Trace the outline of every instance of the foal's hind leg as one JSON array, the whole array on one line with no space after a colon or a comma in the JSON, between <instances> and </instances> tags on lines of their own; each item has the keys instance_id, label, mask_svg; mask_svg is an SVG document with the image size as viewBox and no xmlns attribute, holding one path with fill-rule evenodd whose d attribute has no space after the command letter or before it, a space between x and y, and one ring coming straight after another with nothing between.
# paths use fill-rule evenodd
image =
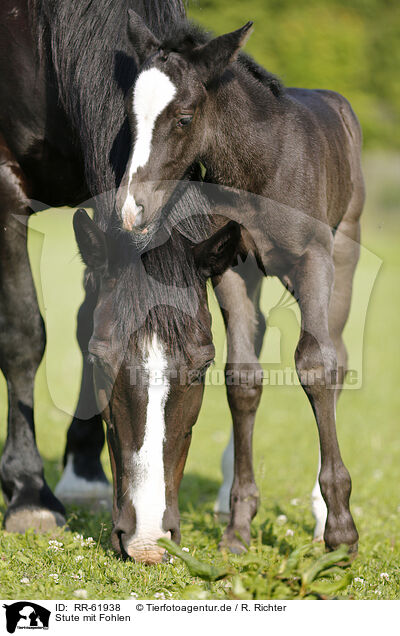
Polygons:
<instances>
[{"instance_id":1,"label":"foal's hind leg","mask_svg":"<svg viewBox=\"0 0 400 636\"><path fill-rule=\"evenodd\" d=\"M221 543L237 553L243 551L244 547L241 537L247 545L250 540L250 524L257 511L258 503L258 492L254 479L252 457L252 437L255 418L262 391L261 370L257 357L260 351L265 330L265 321L259 309L259 300L261 284L263 276L254 265L240 275L232 270L227 271L216 288L216 292L222 311L227 330L228 356L225 370L228 400L233 420L233 435L224 453L222 466L224 475L224 482L220 490L215 508L216 512L230 514L230 519Z\"/></svg>"},{"instance_id":2,"label":"foal's hind leg","mask_svg":"<svg viewBox=\"0 0 400 636\"><path fill-rule=\"evenodd\" d=\"M359 242L360 238L359 217L363 201L363 196L359 202L355 201L355 205L351 206L339 226L335 235L334 244L334 286L329 307L329 333L336 350L338 366L338 383L335 396L336 402L339 398L347 370L347 350L342 336L349 314L351 301L354 272L358 262L360 249ZM320 459L319 460L317 477L312 492L312 510L316 523L314 531L314 541L322 541L324 532L327 514L326 504L322 496L319 483Z\"/></svg>"},{"instance_id":3,"label":"foal's hind leg","mask_svg":"<svg viewBox=\"0 0 400 636\"><path fill-rule=\"evenodd\" d=\"M351 482L349 474L342 461L336 435L335 414L335 392L337 368L337 357L336 350L329 333L329 306L333 284L334 267L330 253L318 244L313 244L291 273L290 277L300 306L302 321L300 338L296 352L296 368L302 385L310 401L317 422L320 440L321 464L319 479L322 495L328 510L324 534L325 543L330 548L335 548L342 543L348 544L354 552L357 548L358 535L349 508L349 500L351 489Z\"/></svg>"},{"instance_id":4,"label":"foal's hind leg","mask_svg":"<svg viewBox=\"0 0 400 636\"><path fill-rule=\"evenodd\" d=\"M33 409L33 391L35 375L43 354L45 343L45 333L33 283L27 251L27 226L16 219L14 215L28 216L28 203L24 188L24 179L21 169L9 151L0 134L0 367L7 381L8 393L8 435L0 465L0 479L7 506L4 524L7 531L23 532L30 527L46 530L58 525L64 525L64 509L45 483L42 462L35 441Z\"/></svg>"},{"instance_id":5,"label":"foal's hind leg","mask_svg":"<svg viewBox=\"0 0 400 636\"><path fill-rule=\"evenodd\" d=\"M78 312L77 327L77 338L83 357L83 367L81 387L78 403L74 417L67 434L67 441L64 456L64 472L55 490L56 495L65 503L75 503L97 505L111 505L112 489L105 475L101 464L100 457L105 439L101 415L99 414L94 392L92 367L88 363L86 359L88 345L93 329L93 314L96 304L97 292L91 279L87 278L85 282L85 299Z\"/></svg>"}]
</instances>

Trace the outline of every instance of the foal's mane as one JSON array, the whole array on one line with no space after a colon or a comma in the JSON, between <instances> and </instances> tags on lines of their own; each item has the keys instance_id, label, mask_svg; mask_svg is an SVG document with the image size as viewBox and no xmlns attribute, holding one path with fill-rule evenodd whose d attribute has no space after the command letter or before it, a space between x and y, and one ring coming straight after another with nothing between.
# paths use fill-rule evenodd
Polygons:
<instances>
[{"instance_id":1,"label":"foal's mane","mask_svg":"<svg viewBox=\"0 0 400 636\"><path fill-rule=\"evenodd\" d=\"M210 40L214 35L186 19L181 18L171 22L165 27L164 36L161 40L163 50L168 51L173 51L184 54L189 53L197 46L204 44ZM269 89L277 96L281 95L284 91L284 87L279 78L262 67L250 56L240 51L238 58L239 65L248 72L264 86Z\"/></svg>"}]
</instances>

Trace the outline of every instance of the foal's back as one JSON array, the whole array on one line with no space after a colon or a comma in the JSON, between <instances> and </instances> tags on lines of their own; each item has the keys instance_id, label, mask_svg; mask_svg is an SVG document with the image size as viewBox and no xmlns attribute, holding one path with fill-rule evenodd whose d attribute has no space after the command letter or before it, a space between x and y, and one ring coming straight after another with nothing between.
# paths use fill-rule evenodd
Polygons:
<instances>
[{"instance_id":1,"label":"foal's back","mask_svg":"<svg viewBox=\"0 0 400 636\"><path fill-rule=\"evenodd\" d=\"M332 227L336 227L346 212L351 201L358 191L361 197L364 187L361 171L361 157L362 135L359 123L347 99L338 93L328 90L316 90L297 88L289 88L286 92L287 99L291 102L291 108L304 133L301 139L299 151L305 153L305 165L312 160L318 162L324 176L325 192L321 193L319 187L320 194L326 202L326 209L327 221Z\"/></svg>"}]
</instances>

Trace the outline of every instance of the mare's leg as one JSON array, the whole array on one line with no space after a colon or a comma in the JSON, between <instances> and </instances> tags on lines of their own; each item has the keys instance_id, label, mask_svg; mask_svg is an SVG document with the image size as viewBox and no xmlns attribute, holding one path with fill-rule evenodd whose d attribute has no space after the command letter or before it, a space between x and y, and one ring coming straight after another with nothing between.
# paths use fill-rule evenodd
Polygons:
<instances>
[{"instance_id":1,"label":"mare's leg","mask_svg":"<svg viewBox=\"0 0 400 636\"><path fill-rule=\"evenodd\" d=\"M109 505L112 497L112 489L105 475L101 464L100 457L105 439L102 420L97 407L93 383L93 370L86 360L88 345L93 329L93 313L96 305L97 293L94 285L90 277L85 277L85 299L79 310L77 321L77 338L83 357L83 367L81 387L77 408L68 432L64 460L64 471L55 490L56 495L65 503L73 502L78 503L104 504Z\"/></svg>"},{"instance_id":2,"label":"mare's leg","mask_svg":"<svg viewBox=\"0 0 400 636\"><path fill-rule=\"evenodd\" d=\"M319 431L321 464L319 472L319 483L323 499L327 507L327 515L324 533L325 544L330 548L335 548L342 543L349 545L355 552L357 548L358 534L349 509L349 500L351 489L351 482L349 474L342 461L336 435L335 412L338 363L335 345L330 334L329 311L334 275L334 267L332 257L322 246L315 244L308 249L301 262L297 264L290 276L301 311L302 321L300 338L296 351L296 368L302 385L309 399L315 415ZM320 522L324 521L319 511Z\"/></svg>"},{"instance_id":3,"label":"mare's leg","mask_svg":"<svg viewBox=\"0 0 400 636\"><path fill-rule=\"evenodd\" d=\"M215 509L219 514L231 515L221 543L236 552L243 551L244 547L239 537L248 544L250 540L250 524L257 511L258 503L258 492L254 478L252 458L252 439L255 417L262 391L261 369L258 360L265 328L265 320L259 309L260 290L263 276L255 265L240 274L231 270L225 273L215 290L221 307L227 331L228 353L225 371L228 400L233 419L233 435L224 453L222 465L224 481L219 493Z\"/></svg>"},{"instance_id":4,"label":"mare's leg","mask_svg":"<svg viewBox=\"0 0 400 636\"><path fill-rule=\"evenodd\" d=\"M338 367L338 382L335 396L337 404L346 375L348 357L347 350L342 335L350 310L354 272L358 262L360 250L360 229L359 220L364 200L364 191L362 183L362 176L360 175L360 187L356 192L346 214L338 227L335 235L333 256L334 264L334 285L329 307L329 333L336 350ZM314 531L314 541L322 541L324 532L327 514L326 504L322 496L319 481L319 474L321 462L319 457L317 477L312 492L312 510L316 523Z\"/></svg>"},{"instance_id":5,"label":"mare's leg","mask_svg":"<svg viewBox=\"0 0 400 636\"><path fill-rule=\"evenodd\" d=\"M57 525L64 525L64 508L51 492L44 478L42 461L37 448L35 438L33 403L34 378L43 355L45 344L45 332L33 283L27 249L27 225L17 220L15 215L29 216L28 200L26 195L24 177L20 168L0 134L0 367L6 379L8 391L8 435L0 465L0 479L7 506L4 522L7 531L23 532L28 528L47 530Z\"/></svg>"}]
</instances>

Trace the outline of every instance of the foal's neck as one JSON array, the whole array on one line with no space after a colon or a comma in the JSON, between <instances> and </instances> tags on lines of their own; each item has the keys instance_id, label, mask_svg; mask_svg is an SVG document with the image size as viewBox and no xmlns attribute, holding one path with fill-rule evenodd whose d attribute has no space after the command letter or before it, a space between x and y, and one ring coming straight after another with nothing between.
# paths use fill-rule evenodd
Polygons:
<instances>
[{"instance_id":1,"label":"foal's neck","mask_svg":"<svg viewBox=\"0 0 400 636\"><path fill-rule=\"evenodd\" d=\"M275 153L271 132L273 119L279 109L276 98L268 88L263 86L255 79L247 77L242 70L210 92L206 114L208 123L206 150L202 159L213 182L262 195L271 156Z\"/></svg>"}]
</instances>

